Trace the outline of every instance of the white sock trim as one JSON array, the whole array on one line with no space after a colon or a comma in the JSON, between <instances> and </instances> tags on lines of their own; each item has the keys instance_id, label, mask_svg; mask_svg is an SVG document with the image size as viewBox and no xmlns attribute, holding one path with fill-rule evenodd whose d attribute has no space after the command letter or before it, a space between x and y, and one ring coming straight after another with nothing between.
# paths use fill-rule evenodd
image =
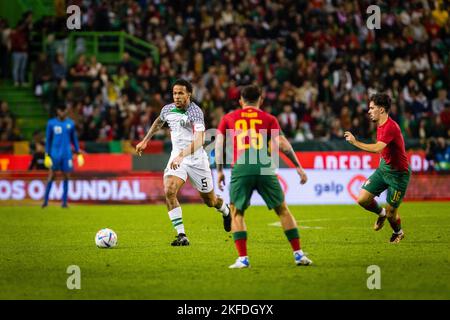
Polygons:
<instances>
[{"instance_id":1,"label":"white sock trim","mask_svg":"<svg viewBox=\"0 0 450 320\"><path fill-rule=\"evenodd\" d=\"M182 218L182 211L181 207L177 207L168 212L170 219L173 220L178 218Z\"/></svg>"},{"instance_id":2,"label":"white sock trim","mask_svg":"<svg viewBox=\"0 0 450 320\"><path fill-rule=\"evenodd\" d=\"M169 217L174 227L178 234L182 233L185 234L184 223L183 225L182 218L182 211L181 207L177 207L168 212Z\"/></svg>"},{"instance_id":3,"label":"white sock trim","mask_svg":"<svg viewBox=\"0 0 450 320\"><path fill-rule=\"evenodd\" d=\"M381 212L380 212L379 216L382 217L386 216L386 211L384 207L383 207Z\"/></svg>"},{"instance_id":4,"label":"white sock trim","mask_svg":"<svg viewBox=\"0 0 450 320\"><path fill-rule=\"evenodd\" d=\"M217 211L221 212L223 216L228 216L230 213L229 209L226 203L225 202L224 200L220 209L217 209Z\"/></svg>"}]
</instances>

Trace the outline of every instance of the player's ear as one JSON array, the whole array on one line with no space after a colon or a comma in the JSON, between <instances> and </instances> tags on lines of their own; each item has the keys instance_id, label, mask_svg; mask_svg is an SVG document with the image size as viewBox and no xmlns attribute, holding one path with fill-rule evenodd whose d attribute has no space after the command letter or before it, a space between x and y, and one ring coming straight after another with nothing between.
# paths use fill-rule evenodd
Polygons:
<instances>
[{"instance_id":1,"label":"player's ear","mask_svg":"<svg viewBox=\"0 0 450 320\"><path fill-rule=\"evenodd\" d=\"M239 103L241 107L244 107L244 102L241 96L239 99Z\"/></svg>"}]
</instances>

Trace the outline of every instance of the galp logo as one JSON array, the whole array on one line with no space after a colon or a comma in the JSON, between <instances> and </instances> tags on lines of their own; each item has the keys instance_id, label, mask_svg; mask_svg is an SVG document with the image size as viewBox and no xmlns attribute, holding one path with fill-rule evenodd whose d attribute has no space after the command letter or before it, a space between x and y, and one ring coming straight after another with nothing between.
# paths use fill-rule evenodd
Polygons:
<instances>
[{"instance_id":1,"label":"galp logo","mask_svg":"<svg viewBox=\"0 0 450 320\"><path fill-rule=\"evenodd\" d=\"M338 197L340 193L344 191L344 185L339 183L335 183L333 180L331 183L317 184L314 187L314 191L315 189L316 196L321 196L322 194L329 193L329 194L334 193Z\"/></svg>"},{"instance_id":2,"label":"galp logo","mask_svg":"<svg viewBox=\"0 0 450 320\"><path fill-rule=\"evenodd\" d=\"M357 175L351 179L347 186L348 193L349 193L352 198L356 201L358 197L359 192L361 188L366 181L366 177L362 175Z\"/></svg>"}]
</instances>

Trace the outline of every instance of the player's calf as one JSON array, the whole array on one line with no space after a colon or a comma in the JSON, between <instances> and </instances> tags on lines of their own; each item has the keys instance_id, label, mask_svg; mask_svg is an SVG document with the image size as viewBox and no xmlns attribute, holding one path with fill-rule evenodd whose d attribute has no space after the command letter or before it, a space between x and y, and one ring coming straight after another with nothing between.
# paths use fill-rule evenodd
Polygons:
<instances>
[{"instance_id":1,"label":"player's calf","mask_svg":"<svg viewBox=\"0 0 450 320\"><path fill-rule=\"evenodd\" d=\"M225 203L225 201L219 197L216 197L216 202L214 206L215 207L217 211L221 213L223 218L223 225L224 229L227 233L231 231L231 211L229 205Z\"/></svg>"},{"instance_id":2,"label":"player's calf","mask_svg":"<svg viewBox=\"0 0 450 320\"><path fill-rule=\"evenodd\" d=\"M379 205L375 199L358 198L357 202L358 202L359 205L368 211L372 212L379 215L382 213L382 207L380 206Z\"/></svg>"},{"instance_id":3,"label":"player's calf","mask_svg":"<svg viewBox=\"0 0 450 320\"><path fill-rule=\"evenodd\" d=\"M222 198L219 197L215 195L214 191L212 191L208 193L200 193L202 198L204 202L208 207L212 207L216 208L216 210L222 214L224 230L227 232L231 231L231 215L230 213L231 211L229 207Z\"/></svg>"},{"instance_id":4,"label":"player's calf","mask_svg":"<svg viewBox=\"0 0 450 320\"><path fill-rule=\"evenodd\" d=\"M385 208L382 208L382 212L379 215L379 216L376 221L374 225L374 230L377 231L381 230L383 228L384 224L385 221L387 217Z\"/></svg>"}]
</instances>

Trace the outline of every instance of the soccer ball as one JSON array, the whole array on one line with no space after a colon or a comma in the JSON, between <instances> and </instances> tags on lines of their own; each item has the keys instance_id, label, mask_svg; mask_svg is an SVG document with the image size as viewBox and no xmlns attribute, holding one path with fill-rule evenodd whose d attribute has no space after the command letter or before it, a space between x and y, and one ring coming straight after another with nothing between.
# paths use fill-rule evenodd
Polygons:
<instances>
[{"instance_id":1,"label":"soccer ball","mask_svg":"<svg viewBox=\"0 0 450 320\"><path fill-rule=\"evenodd\" d=\"M117 244L117 237L116 233L112 230L107 228L105 228L98 231L95 237L95 242L98 248L112 248L116 246Z\"/></svg>"}]
</instances>

